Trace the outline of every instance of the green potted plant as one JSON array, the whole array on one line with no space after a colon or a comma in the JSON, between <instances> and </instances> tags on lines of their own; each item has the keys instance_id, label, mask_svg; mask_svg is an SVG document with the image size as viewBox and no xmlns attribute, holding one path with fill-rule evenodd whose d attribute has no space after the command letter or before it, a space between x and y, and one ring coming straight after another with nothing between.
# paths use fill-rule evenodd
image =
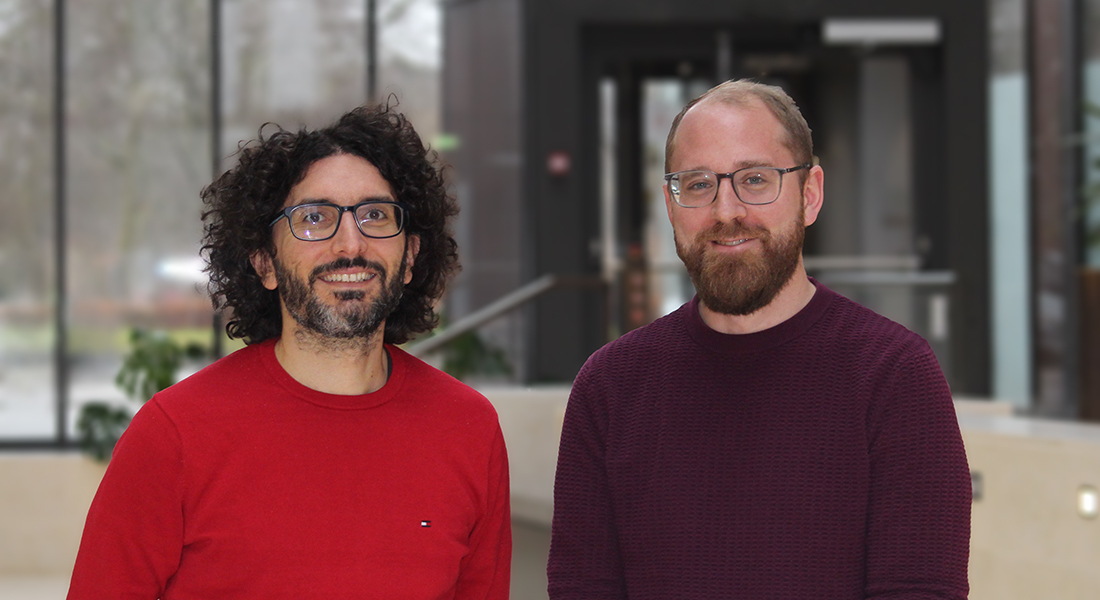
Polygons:
<instances>
[{"instance_id":1,"label":"green potted plant","mask_svg":"<svg viewBox=\"0 0 1100 600\"><path fill-rule=\"evenodd\" d=\"M114 382L126 395L128 399L143 403L156 393L174 384L180 367L186 359L200 359L209 355L209 351L199 343L180 343L164 332L136 328L130 331L130 350L123 358L123 362ZM109 460L115 444L130 422L132 415L125 407L118 407L106 402L94 401L83 405L76 425L80 447L85 454L101 463Z\"/></svg>"}]
</instances>

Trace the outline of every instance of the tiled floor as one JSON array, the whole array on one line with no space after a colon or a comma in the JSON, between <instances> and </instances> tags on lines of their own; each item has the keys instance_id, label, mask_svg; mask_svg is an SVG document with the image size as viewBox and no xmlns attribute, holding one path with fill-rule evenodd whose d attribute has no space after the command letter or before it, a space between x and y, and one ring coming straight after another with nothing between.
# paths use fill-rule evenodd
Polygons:
<instances>
[{"instance_id":1,"label":"tiled floor","mask_svg":"<svg viewBox=\"0 0 1100 600\"><path fill-rule=\"evenodd\" d=\"M513 555L511 597L514 600L543 600L547 598L545 569L550 537L548 528L516 521L513 525ZM68 587L68 577L21 577L17 578L0 576L0 600L64 600Z\"/></svg>"}]
</instances>

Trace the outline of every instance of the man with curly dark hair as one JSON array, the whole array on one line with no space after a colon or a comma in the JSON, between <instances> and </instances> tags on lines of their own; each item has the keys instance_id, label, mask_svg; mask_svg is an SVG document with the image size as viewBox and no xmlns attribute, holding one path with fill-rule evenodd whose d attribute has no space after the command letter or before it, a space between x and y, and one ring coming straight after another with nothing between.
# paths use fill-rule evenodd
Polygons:
<instances>
[{"instance_id":1,"label":"man with curly dark hair","mask_svg":"<svg viewBox=\"0 0 1100 600\"><path fill-rule=\"evenodd\" d=\"M447 223L458 212L437 162L405 118L384 105L354 109L323 130L277 131L243 148L238 165L204 189L205 253L213 303L230 314L226 332L247 342L247 346L154 397L140 411L118 445L89 514L68 597L507 598L511 549L506 452L494 409L483 396L394 346L437 325L433 306L457 265L457 251Z\"/></svg>"}]
</instances>

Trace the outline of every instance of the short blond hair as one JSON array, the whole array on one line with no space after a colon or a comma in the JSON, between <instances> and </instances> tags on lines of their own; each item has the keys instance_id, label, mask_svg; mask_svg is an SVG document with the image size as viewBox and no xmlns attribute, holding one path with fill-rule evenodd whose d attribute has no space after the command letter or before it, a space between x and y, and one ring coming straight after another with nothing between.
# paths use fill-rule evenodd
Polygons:
<instances>
[{"instance_id":1,"label":"short blond hair","mask_svg":"<svg viewBox=\"0 0 1100 600\"><path fill-rule=\"evenodd\" d=\"M730 106L745 107L755 100L759 101L776 117L784 131L782 143L791 153L798 165L813 163L813 147L811 130L794 101L782 88L745 79L727 81L712 88L686 105L674 119L665 145L665 173L669 172L675 148L674 140L679 126L686 113L693 107L701 102L711 100ZM801 177L805 178L805 172L800 172Z\"/></svg>"}]
</instances>

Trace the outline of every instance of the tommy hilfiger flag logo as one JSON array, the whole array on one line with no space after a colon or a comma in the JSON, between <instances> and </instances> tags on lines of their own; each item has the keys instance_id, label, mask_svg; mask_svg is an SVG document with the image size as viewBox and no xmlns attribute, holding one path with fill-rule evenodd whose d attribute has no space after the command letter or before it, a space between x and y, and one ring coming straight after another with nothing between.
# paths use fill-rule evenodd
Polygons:
<instances>
[{"instance_id":1,"label":"tommy hilfiger flag logo","mask_svg":"<svg viewBox=\"0 0 1100 600\"><path fill-rule=\"evenodd\" d=\"M430 528L431 526L431 521L429 520L423 520L420 522L420 526L424 528Z\"/></svg>"}]
</instances>

